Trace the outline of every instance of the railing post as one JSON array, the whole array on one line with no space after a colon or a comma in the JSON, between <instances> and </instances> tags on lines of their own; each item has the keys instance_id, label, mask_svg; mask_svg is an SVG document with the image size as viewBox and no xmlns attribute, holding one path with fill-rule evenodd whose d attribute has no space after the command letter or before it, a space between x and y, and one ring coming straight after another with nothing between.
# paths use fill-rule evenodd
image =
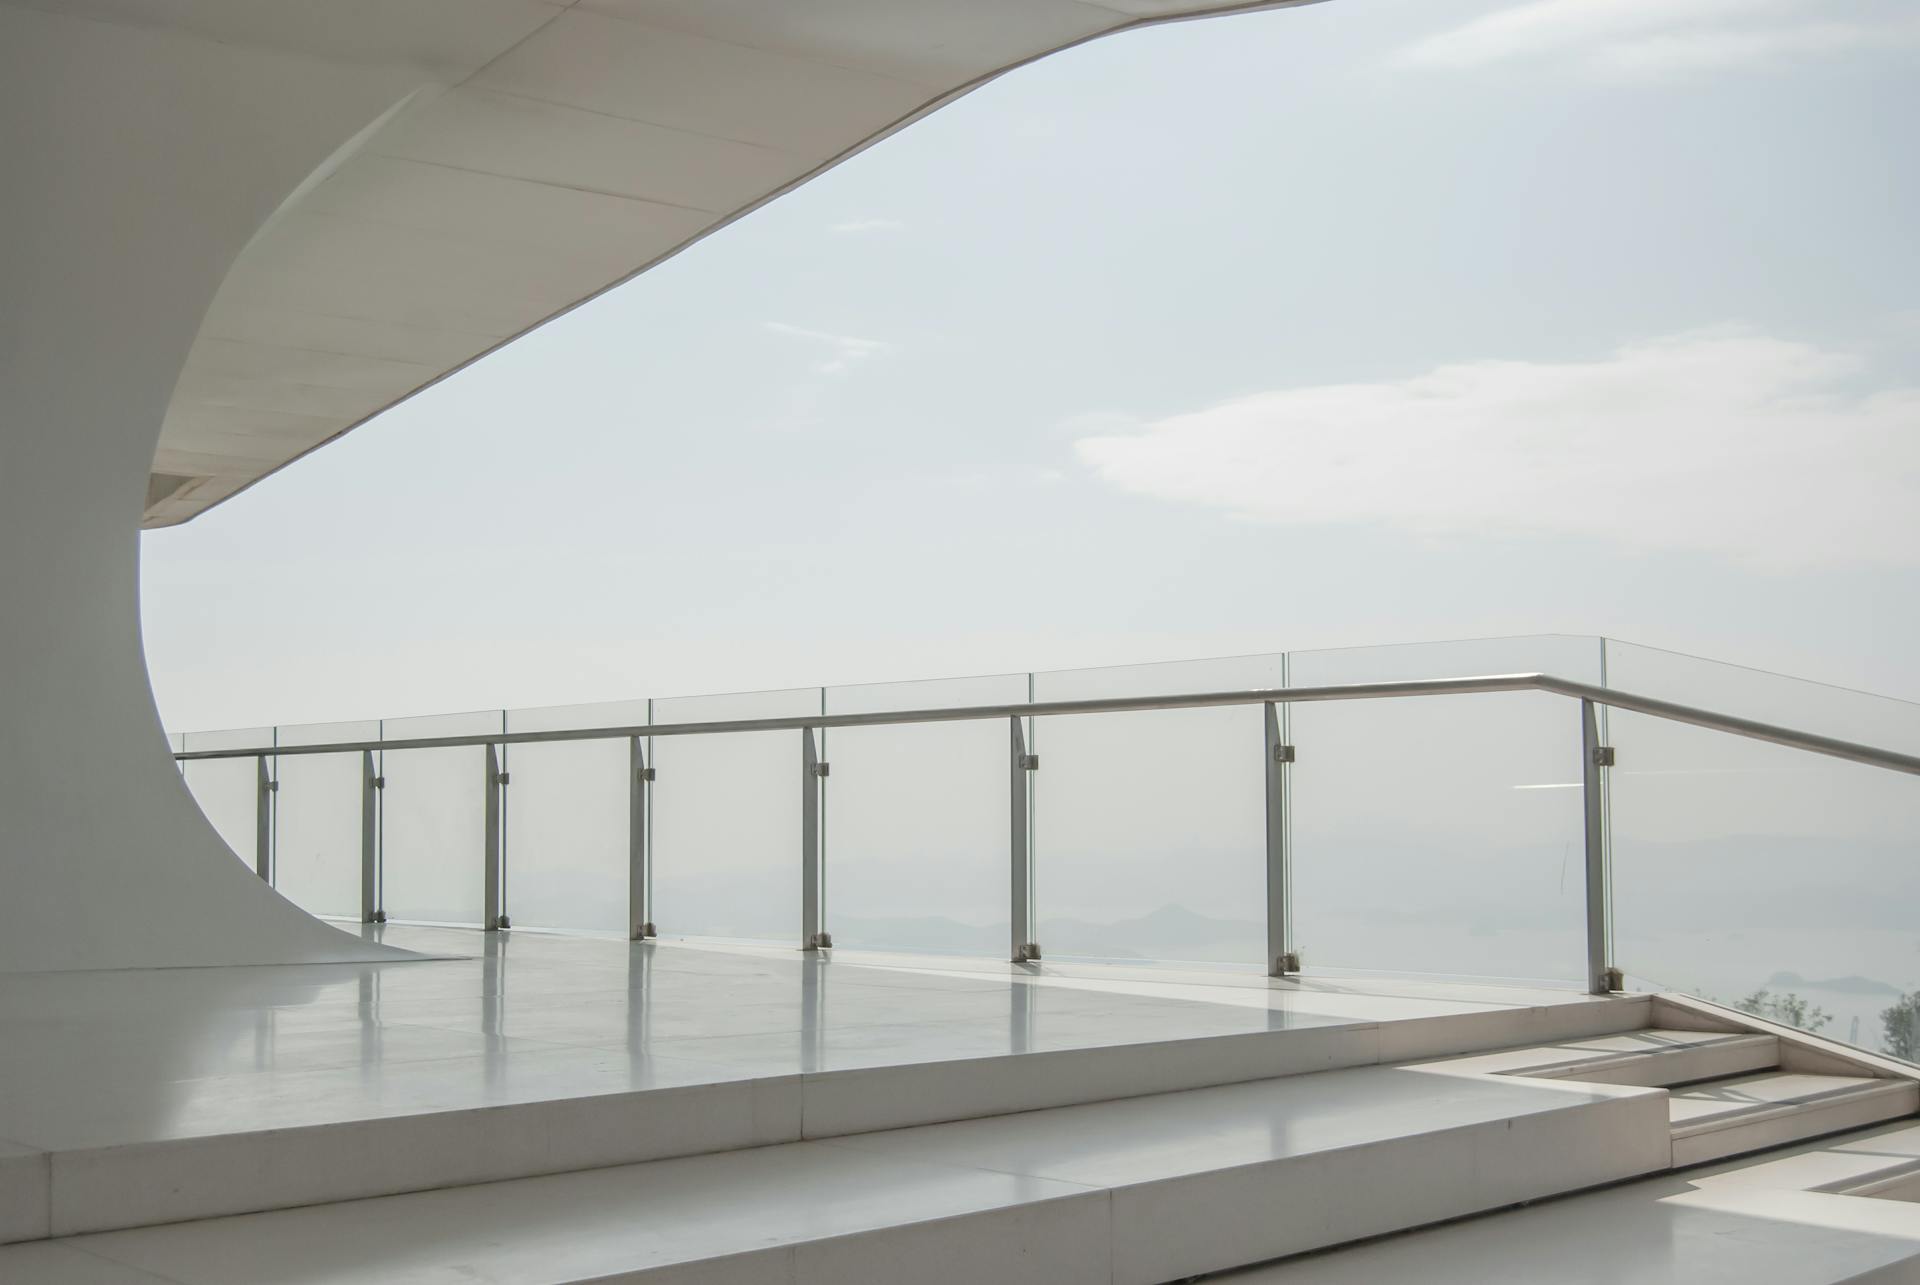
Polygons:
<instances>
[{"instance_id":1,"label":"railing post","mask_svg":"<svg viewBox=\"0 0 1920 1285\"><path fill-rule=\"evenodd\" d=\"M1269 701L1264 708L1264 747L1267 969L1270 976L1283 976L1300 972L1300 960L1292 940L1290 917L1290 842L1287 811L1288 773L1295 756L1294 747L1286 742L1277 705Z\"/></svg>"},{"instance_id":2,"label":"railing post","mask_svg":"<svg viewBox=\"0 0 1920 1285\"><path fill-rule=\"evenodd\" d=\"M829 765L820 760L813 728L803 728L801 836L802 882L802 950L811 951L832 945L831 937L824 927L823 885L819 846L820 796L822 780L828 775Z\"/></svg>"},{"instance_id":3,"label":"railing post","mask_svg":"<svg viewBox=\"0 0 1920 1285\"><path fill-rule=\"evenodd\" d=\"M272 860L273 836L273 797L278 785L270 771L267 755L257 755L255 872L260 879L271 884L273 879Z\"/></svg>"},{"instance_id":4,"label":"railing post","mask_svg":"<svg viewBox=\"0 0 1920 1285\"><path fill-rule=\"evenodd\" d=\"M485 748L485 780L484 895L483 925L488 932L510 927L510 921L503 912L502 899L501 838L501 789L507 782L507 776L500 770L498 746L489 742Z\"/></svg>"},{"instance_id":5,"label":"railing post","mask_svg":"<svg viewBox=\"0 0 1920 1285\"><path fill-rule=\"evenodd\" d=\"M630 940L641 940L658 935L651 917L651 876L647 821L648 787L656 772L646 764L643 738L629 737L630 756L629 871L629 916Z\"/></svg>"},{"instance_id":6,"label":"railing post","mask_svg":"<svg viewBox=\"0 0 1920 1285\"><path fill-rule=\"evenodd\" d=\"M361 923L384 923L385 916L379 905L378 878L379 791L384 787L384 778L377 774L373 750L362 750L361 831L361 863L360 872L361 894Z\"/></svg>"},{"instance_id":7,"label":"railing post","mask_svg":"<svg viewBox=\"0 0 1920 1285\"><path fill-rule=\"evenodd\" d=\"M1017 964L1040 959L1040 948L1036 940L1033 901L1033 874L1029 841L1029 773L1038 769L1038 756L1028 753L1021 716L1011 717L1010 794L1010 878L1011 960Z\"/></svg>"},{"instance_id":8,"label":"railing post","mask_svg":"<svg viewBox=\"0 0 1920 1285\"><path fill-rule=\"evenodd\" d=\"M1614 749L1601 744L1595 706L1593 700L1581 700L1582 753L1582 791L1584 815L1587 974L1590 992L1603 995L1622 988L1622 976L1609 957L1610 929L1608 899L1609 874L1605 853L1604 792L1605 773L1614 763Z\"/></svg>"}]
</instances>

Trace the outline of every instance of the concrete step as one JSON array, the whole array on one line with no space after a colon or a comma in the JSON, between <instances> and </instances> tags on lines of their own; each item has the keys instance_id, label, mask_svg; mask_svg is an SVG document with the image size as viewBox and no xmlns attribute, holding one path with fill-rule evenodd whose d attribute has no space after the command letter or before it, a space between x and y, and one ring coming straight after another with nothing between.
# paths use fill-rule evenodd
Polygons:
<instances>
[{"instance_id":1,"label":"concrete step","mask_svg":"<svg viewBox=\"0 0 1920 1285\"><path fill-rule=\"evenodd\" d=\"M903 1281L1054 1285L1151 1285L1398 1231L1664 1169L1669 1160L1665 1095L1654 1089L1437 1074L1407 1067L1369 1067L595 1170L0 1247L0 1278L14 1285L81 1280L130 1285L280 1285L379 1280L545 1285L611 1280L685 1283Z\"/></svg>"},{"instance_id":2,"label":"concrete step","mask_svg":"<svg viewBox=\"0 0 1920 1285\"><path fill-rule=\"evenodd\" d=\"M1612 1188L1215 1277L1208 1285L1539 1285L1544 1281L1607 1285L1890 1285L1920 1280L1920 1208L1887 1191L1860 1191L1867 1182L1892 1176L1920 1159L1920 1126L1893 1124L1794 1145L1776 1152L1626 1183Z\"/></svg>"},{"instance_id":3,"label":"concrete step","mask_svg":"<svg viewBox=\"0 0 1920 1285\"><path fill-rule=\"evenodd\" d=\"M1920 1084L1907 1080L1780 1071L1701 1083L1671 1093L1669 1102L1675 1168L1724 1158L1911 1115L1920 1110Z\"/></svg>"},{"instance_id":4,"label":"concrete step","mask_svg":"<svg viewBox=\"0 0 1920 1285\"><path fill-rule=\"evenodd\" d=\"M1777 1067L1780 1054L1778 1038L1769 1034L1682 1030L1646 1029L1501 1050L1450 1059L1438 1065L1448 1071L1577 1080L1585 1082L1665 1087L1734 1076Z\"/></svg>"},{"instance_id":5,"label":"concrete step","mask_svg":"<svg viewBox=\"0 0 1920 1285\"><path fill-rule=\"evenodd\" d=\"M0 1244L506 1180L1367 1066L1520 1042L1575 1038L1642 1025L1651 1009L1646 997L1372 1020L1285 1013L1254 1007L1021 987L982 999L984 1019L941 1027L874 1024L651 1044L644 1058L590 1047L515 1053L460 1069L439 1058L237 1079L221 1095L182 1085L182 1105L161 1114L92 1089L84 1068L66 1074L82 1090L54 1100L68 1116L22 1122L37 1132L0 1143ZM926 1002L919 987L901 987L908 1009Z\"/></svg>"}]
</instances>

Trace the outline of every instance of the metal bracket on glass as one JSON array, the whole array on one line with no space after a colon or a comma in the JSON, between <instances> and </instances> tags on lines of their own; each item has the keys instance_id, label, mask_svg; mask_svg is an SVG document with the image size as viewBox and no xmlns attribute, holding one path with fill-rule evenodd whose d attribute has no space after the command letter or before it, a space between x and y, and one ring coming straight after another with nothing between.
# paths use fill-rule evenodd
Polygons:
<instances>
[{"instance_id":1,"label":"metal bracket on glass","mask_svg":"<svg viewBox=\"0 0 1920 1285\"><path fill-rule=\"evenodd\" d=\"M824 930L811 935L809 949L830 949L833 945L831 934Z\"/></svg>"},{"instance_id":2,"label":"metal bracket on glass","mask_svg":"<svg viewBox=\"0 0 1920 1285\"><path fill-rule=\"evenodd\" d=\"M1038 771L1040 764L1040 760L1038 754L1025 754L1020 757L1020 767L1026 771Z\"/></svg>"},{"instance_id":3,"label":"metal bracket on glass","mask_svg":"<svg viewBox=\"0 0 1920 1285\"><path fill-rule=\"evenodd\" d=\"M1616 765L1616 752L1614 747L1608 746L1598 746L1593 749L1593 762L1596 767L1612 767Z\"/></svg>"},{"instance_id":4,"label":"metal bracket on glass","mask_svg":"<svg viewBox=\"0 0 1920 1285\"><path fill-rule=\"evenodd\" d=\"M827 778L830 774L830 763L826 762L819 762L812 766L812 775L819 778Z\"/></svg>"},{"instance_id":5,"label":"metal bracket on glass","mask_svg":"<svg viewBox=\"0 0 1920 1285\"><path fill-rule=\"evenodd\" d=\"M1015 963L1038 962L1041 958L1041 949L1038 943L1029 942L1023 944L1017 949Z\"/></svg>"},{"instance_id":6,"label":"metal bracket on glass","mask_svg":"<svg viewBox=\"0 0 1920 1285\"><path fill-rule=\"evenodd\" d=\"M651 767L639 768L638 779L644 782L652 782L656 780L656 769Z\"/></svg>"},{"instance_id":7,"label":"metal bracket on glass","mask_svg":"<svg viewBox=\"0 0 1920 1285\"><path fill-rule=\"evenodd\" d=\"M1300 973L1302 969L1301 956L1296 952L1289 952L1278 955L1274 962L1274 976L1294 975Z\"/></svg>"},{"instance_id":8,"label":"metal bracket on glass","mask_svg":"<svg viewBox=\"0 0 1920 1285\"><path fill-rule=\"evenodd\" d=\"M1296 762L1296 747L1289 744L1275 744L1272 750L1272 761L1281 764L1290 764Z\"/></svg>"},{"instance_id":9,"label":"metal bracket on glass","mask_svg":"<svg viewBox=\"0 0 1920 1285\"><path fill-rule=\"evenodd\" d=\"M1609 992L1621 992L1625 990L1623 973L1618 967L1607 967L1603 974L1607 988Z\"/></svg>"},{"instance_id":10,"label":"metal bracket on glass","mask_svg":"<svg viewBox=\"0 0 1920 1285\"><path fill-rule=\"evenodd\" d=\"M372 778L372 785L374 789L384 790L387 785L387 780L383 775Z\"/></svg>"}]
</instances>

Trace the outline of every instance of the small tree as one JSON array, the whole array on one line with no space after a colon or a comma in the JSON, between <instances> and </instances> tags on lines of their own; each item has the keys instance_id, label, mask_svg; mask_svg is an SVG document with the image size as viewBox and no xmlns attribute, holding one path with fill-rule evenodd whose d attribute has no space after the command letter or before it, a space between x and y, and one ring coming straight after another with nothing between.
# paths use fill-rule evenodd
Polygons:
<instances>
[{"instance_id":1,"label":"small tree","mask_svg":"<svg viewBox=\"0 0 1920 1285\"><path fill-rule=\"evenodd\" d=\"M1738 1001L1735 1006L1739 1010L1811 1032L1818 1031L1832 1020L1832 1015L1794 993L1775 995L1763 988Z\"/></svg>"},{"instance_id":2,"label":"small tree","mask_svg":"<svg viewBox=\"0 0 1920 1285\"><path fill-rule=\"evenodd\" d=\"M1886 1052L1909 1061L1920 1062L1920 990L1903 995L1881 1014Z\"/></svg>"}]
</instances>

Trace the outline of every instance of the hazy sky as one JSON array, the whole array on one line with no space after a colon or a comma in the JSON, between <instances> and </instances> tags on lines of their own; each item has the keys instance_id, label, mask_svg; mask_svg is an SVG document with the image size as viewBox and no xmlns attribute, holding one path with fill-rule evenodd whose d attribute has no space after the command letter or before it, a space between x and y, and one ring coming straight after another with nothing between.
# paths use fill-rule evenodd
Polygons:
<instances>
[{"instance_id":1,"label":"hazy sky","mask_svg":"<svg viewBox=\"0 0 1920 1285\"><path fill-rule=\"evenodd\" d=\"M164 717L187 729L1506 633L1599 632L1920 699L1920 19L1906 0L1543 0L1519 5L1403 0L1334 0L1324 5L1144 30L1070 51L999 80L188 525L144 536L147 643Z\"/></svg>"}]
</instances>

